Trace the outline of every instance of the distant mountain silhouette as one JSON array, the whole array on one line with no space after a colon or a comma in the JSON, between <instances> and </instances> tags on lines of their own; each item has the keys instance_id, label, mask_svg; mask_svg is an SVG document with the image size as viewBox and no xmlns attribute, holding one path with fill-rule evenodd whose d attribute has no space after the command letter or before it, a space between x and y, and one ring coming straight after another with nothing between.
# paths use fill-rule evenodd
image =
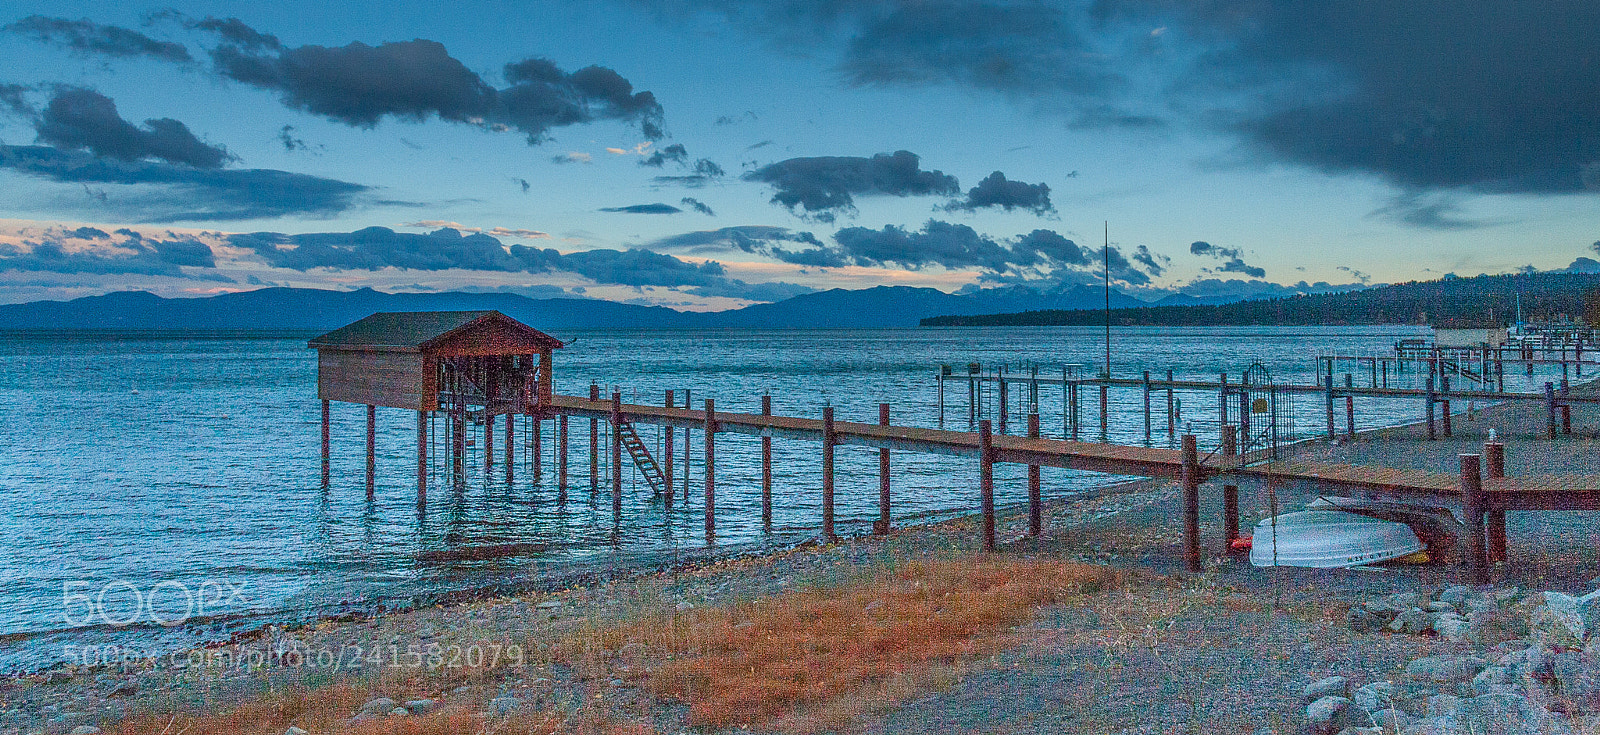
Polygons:
<instances>
[{"instance_id":1,"label":"distant mountain silhouette","mask_svg":"<svg viewBox=\"0 0 1600 735\"><path fill-rule=\"evenodd\" d=\"M1600 312L1600 275L1575 273L1538 273L1510 275L1489 275L1466 278L1449 277L1434 281L1402 283L1337 294L1315 294L1212 305L1149 305L1110 311L1113 324L1167 326L1251 325L1336 325L1427 324L1443 327L1479 327L1504 326L1514 321L1519 293L1524 316L1528 321L1573 318ZM922 320L924 326L1092 326L1104 323L1104 313L1055 309L976 315L954 313Z\"/></svg>"},{"instance_id":2,"label":"distant mountain silhouette","mask_svg":"<svg viewBox=\"0 0 1600 735\"><path fill-rule=\"evenodd\" d=\"M882 286L857 290L834 289L723 312L699 313L591 299L535 299L504 293L389 294L369 289L342 291L313 289L271 288L199 298L164 298L142 291L120 292L63 302L46 301L0 306L0 329L252 329L330 330L379 311L460 310L494 309L541 329L641 328L845 328L914 327L922 318L944 314L979 314L1029 309L1102 308L1105 297L1103 289L1084 286L1043 293L1020 287L986 289L958 296L930 288ZM1146 303L1113 290L1112 307L1140 306Z\"/></svg>"}]
</instances>

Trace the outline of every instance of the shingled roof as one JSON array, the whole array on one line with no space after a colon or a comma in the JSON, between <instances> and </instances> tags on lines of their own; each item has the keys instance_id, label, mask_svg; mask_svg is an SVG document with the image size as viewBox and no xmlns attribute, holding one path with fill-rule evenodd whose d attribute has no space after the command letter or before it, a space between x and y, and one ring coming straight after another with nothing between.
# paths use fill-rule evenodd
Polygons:
<instances>
[{"instance_id":1,"label":"shingled roof","mask_svg":"<svg viewBox=\"0 0 1600 735\"><path fill-rule=\"evenodd\" d=\"M475 325L489 321L500 321L526 334L532 340L556 349L564 346L561 341L494 310L468 311L385 312L377 313L308 341L308 347L322 349L421 351L432 343Z\"/></svg>"}]
</instances>

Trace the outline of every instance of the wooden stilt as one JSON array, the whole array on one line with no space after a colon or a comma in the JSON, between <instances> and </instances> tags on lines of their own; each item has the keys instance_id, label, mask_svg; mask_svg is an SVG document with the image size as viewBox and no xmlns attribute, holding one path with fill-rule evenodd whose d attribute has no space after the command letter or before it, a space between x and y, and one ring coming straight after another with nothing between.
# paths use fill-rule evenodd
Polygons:
<instances>
[{"instance_id":1,"label":"wooden stilt","mask_svg":"<svg viewBox=\"0 0 1600 735\"><path fill-rule=\"evenodd\" d=\"M417 415L417 442L416 446L417 452L416 470L417 474L417 501L420 506L425 504L427 489L428 463L428 412L418 410Z\"/></svg>"},{"instance_id":2,"label":"wooden stilt","mask_svg":"<svg viewBox=\"0 0 1600 735\"><path fill-rule=\"evenodd\" d=\"M1002 367L996 374L999 407L998 416L998 429L1001 434L1006 433L1009 412L1008 389L1004 367Z\"/></svg>"},{"instance_id":3,"label":"wooden stilt","mask_svg":"<svg viewBox=\"0 0 1600 735\"><path fill-rule=\"evenodd\" d=\"M321 483L324 490L330 486L331 473L330 440L330 400L322 400L321 411Z\"/></svg>"},{"instance_id":4,"label":"wooden stilt","mask_svg":"<svg viewBox=\"0 0 1600 735\"><path fill-rule=\"evenodd\" d=\"M598 420L591 417L589 421L590 446L589 457L591 494L597 494L599 489L599 455ZM589 401L599 402L599 388L597 384L590 383Z\"/></svg>"},{"instance_id":5,"label":"wooden stilt","mask_svg":"<svg viewBox=\"0 0 1600 735\"><path fill-rule=\"evenodd\" d=\"M762 522L764 531L770 531L772 524L772 436L763 435L761 439L762 473L761 484L761 508ZM763 416L772 416L771 395L762 395L761 410Z\"/></svg>"},{"instance_id":6,"label":"wooden stilt","mask_svg":"<svg viewBox=\"0 0 1600 735\"><path fill-rule=\"evenodd\" d=\"M993 472L993 462L994 454L992 440L992 429L989 421L985 420L979 422L979 443L980 499L982 518L981 530L983 550L990 553L996 549L996 533Z\"/></svg>"},{"instance_id":7,"label":"wooden stilt","mask_svg":"<svg viewBox=\"0 0 1600 735\"><path fill-rule=\"evenodd\" d=\"M686 426L684 430L682 458L683 462L683 501L687 507L690 502L690 495L689 491L691 479L690 472L692 463L691 456L691 438L692 430ZM684 389L684 405L686 409L692 407L690 390Z\"/></svg>"},{"instance_id":8,"label":"wooden stilt","mask_svg":"<svg viewBox=\"0 0 1600 735\"><path fill-rule=\"evenodd\" d=\"M1175 395L1172 385L1174 381L1174 374L1173 370L1169 369L1166 377L1168 385L1166 392L1166 410L1167 430L1169 446L1176 438L1176 418L1174 410Z\"/></svg>"},{"instance_id":9,"label":"wooden stilt","mask_svg":"<svg viewBox=\"0 0 1600 735\"><path fill-rule=\"evenodd\" d=\"M825 406L823 410L822 469L822 519L823 525L822 534L825 541L830 541L835 538L834 529L834 457L835 433L832 406ZM988 420L980 422L981 426L988 427Z\"/></svg>"},{"instance_id":10,"label":"wooden stilt","mask_svg":"<svg viewBox=\"0 0 1600 735\"><path fill-rule=\"evenodd\" d=\"M1441 402L1441 414L1443 429L1443 436L1448 438L1453 436L1452 415L1450 401L1448 397L1450 393L1450 378L1442 375L1441 380L1443 398Z\"/></svg>"},{"instance_id":11,"label":"wooden stilt","mask_svg":"<svg viewBox=\"0 0 1600 735\"><path fill-rule=\"evenodd\" d=\"M484 475L486 483L494 464L494 438L495 416L485 407L483 421L484 443L485 448L484 461Z\"/></svg>"},{"instance_id":12,"label":"wooden stilt","mask_svg":"<svg viewBox=\"0 0 1600 735\"><path fill-rule=\"evenodd\" d=\"M516 465L515 456L515 414L508 413L505 418L504 438L505 452L505 481L508 486L513 485L515 476L514 471ZM530 417L533 431L532 456L535 483L539 481L540 446L538 435L540 423L537 417Z\"/></svg>"},{"instance_id":13,"label":"wooden stilt","mask_svg":"<svg viewBox=\"0 0 1600 735\"><path fill-rule=\"evenodd\" d=\"M1102 443L1110 443L1108 428L1108 386L1104 384L1099 384L1099 400L1100 412L1099 416L1100 432L1100 439Z\"/></svg>"},{"instance_id":14,"label":"wooden stilt","mask_svg":"<svg viewBox=\"0 0 1600 735\"><path fill-rule=\"evenodd\" d=\"M568 453L569 449L568 434L569 422L566 413L559 416L558 443L558 501L563 502L567 499L568 475Z\"/></svg>"},{"instance_id":15,"label":"wooden stilt","mask_svg":"<svg viewBox=\"0 0 1600 735\"><path fill-rule=\"evenodd\" d=\"M1150 375L1148 370L1143 371L1143 380L1142 391L1144 418L1144 435L1146 446L1152 442L1151 382Z\"/></svg>"},{"instance_id":16,"label":"wooden stilt","mask_svg":"<svg viewBox=\"0 0 1600 735\"><path fill-rule=\"evenodd\" d=\"M1039 465L1028 465L1029 525L1029 536L1039 537L1042 533L1042 506L1041 469ZM1040 439L1040 419L1038 413L1030 413L1028 421L1028 438Z\"/></svg>"},{"instance_id":17,"label":"wooden stilt","mask_svg":"<svg viewBox=\"0 0 1600 735\"><path fill-rule=\"evenodd\" d=\"M665 488L665 507L670 511L674 502L674 483L673 458L675 449L674 444L674 427L669 424L664 426L663 443L664 454L663 459L663 473ZM674 408L675 399L674 391L668 389L665 393L665 407L669 409ZM684 493L687 494L687 486Z\"/></svg>"},{"instance_id":18,"label":"wooden stilt","mask_svg":"<svg viewBox=\"0 0 1600 735\"><path fill-rule=\"evenodd\" d=\"M879 449L879 517L874 525L874 533L879 535L886 534L890 529L891 505L890 450L886 449ZM890 426L890 405L886 403L879 403L879 426Z\"/></svg>"},{"instance_id":19,"label":"wooden stilt","mask_svg":"<svg viewBox=\"0 0 1600 735\"><path fill-rule=\"evenodd\" d=\"M1224 504L1224 553L1234 553L1233 542L1239 538L1239 487L1235 484L1227 484L1223 486ZM1238 456L1237 432L1234 426L1223 426L1221 430L1221 452L1227 462L1231 465L1231 458Z\"/></svg>"},{"instance_id":20,"label":"wooden stilt","mask_svg":"<svg viewBox=\"0 0 1600 735\"><path fill-rule=\"evenodd\" d=\"M1465 549L1471 584L1482 585L1489 583L1488 565L1485 544L1485 515L1486 503L1481 478L1481 454L1460 454L1460 485L1468 537Z\"/></svg>"},{"instance_id":21,"label":"wooden stilt","mask_svg":"<svg viewBox=\"0 0 1600 735\"><path fill-rule=\"evenodd\" d=\"M452 408L452 443L453 481L458 488L464 484L466 475L465 456L466 417L464 404L458 400Z\"/></svg>"},{"instance_id":22,"label":"wooden stilt","mask_svg":"<svg viewBox=\"0 0 1600 735\"><path fill-rule=\"evenodd\" d=\"M366 487L367 499L372 500L375 496L375 454L376 432L376 405L367 404L366 409Z\"/></svg>"},{"instance_id":23,"label":"wooden stilt","mask_svg":"<svg viewBox=\"0 0 1600 735\"><path fill-rule=\"evenodd\" d=\"M531 445L529 449L531 456L531 468L534 484L542 483L543 463L543 423L542 416L536 414L529 417L531 433L529 438ZM507 428L508 465L515 464L511 460L510 451L511 421L508 415ZM508 484L511 480L511 475L508 467Z\"/></svg>"},{"instance_id":24,"label":"wooden stilt","mask_svg":"<svg viewBox=\"0 0 1600 735\"><path fill-rule=\"evenodd\" d=\"M705 399L704 406L705 432L704 443L705 461L703 469L704 479L704 526L707 545L715 542L715 439L717 428L714 403L713 399Z\"/></svg>"},{"instance_id":25,"label":"wooden stilt","mask_svg":"<svg viewBox=\"0 0 1600 735\"><path fill-rule=\"evenodd\" d=\"M1427 440L1431 441L1436 440L1435 415L1434 405L1436 401L1436 395L1434 389L1434 377L1430 374L1425 381L1426 427Z\"/></svg>"},{"instance_id":26,"label":"wooden stilt","mask_svg":"<svg viewBox=\"0 0 1600 735\"><path fill-rule=\"evenodd\" d=\"M1490 562L1501 562L1508 561L1506 526L1506 511L1502 508L1496 508L1491 504L1487 512L1487 537L1489 558ZM1487 477L1493 480L1505 478L1505 444L1497 442L1485 442L1484 453Z\"/></svg>"},{"instance_id":27,"label":"wooden stilt","mask_svg":"<svg viewBox=\"0 0 1600 735\"><path fill-rule=\"evenodd\" d=\"M1196 437L1187 433L1182 438L1182 457L1181 482L1183 487L1184 517L1184 553L1186 568L1193 573L1203 570L1199 536L1199 502L1200 470L1198 462Z\"/></svg>"},{"instance_id":28,"label":"wooden stilt","mask_svg":"<svg viewBox=\"0 0 1600 735\"><path fill-rule=\"evenodd\" d=\"M623 419L621 409L621 392L614 392L611 400L610 415L610 429L611 440L610 451L611 457L612 511L614 526L620 526L622 506L622 477L621 454L622 450L621 435L619 427Z\"/></svg>"}]
</instances>

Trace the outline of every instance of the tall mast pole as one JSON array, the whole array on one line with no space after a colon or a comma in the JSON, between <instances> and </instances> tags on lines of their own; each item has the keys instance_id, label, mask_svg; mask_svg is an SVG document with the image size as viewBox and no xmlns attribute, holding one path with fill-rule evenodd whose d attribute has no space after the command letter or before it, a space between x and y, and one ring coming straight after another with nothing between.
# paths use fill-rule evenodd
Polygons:
<instances>
[{"instance_id":1,"label":"tall mast pole","mask_svg":"<svg viewBox=\"0 0 1600 735\"><path fill-rule=\"evenodd\" d=\"M1109 379L1111 375L1111 332L1110 301L1109 240L1109 222L1105 221L1105 228L1103 249L1105 284L1105 356L1104 377Z\"/></svg>"}]
</instances>

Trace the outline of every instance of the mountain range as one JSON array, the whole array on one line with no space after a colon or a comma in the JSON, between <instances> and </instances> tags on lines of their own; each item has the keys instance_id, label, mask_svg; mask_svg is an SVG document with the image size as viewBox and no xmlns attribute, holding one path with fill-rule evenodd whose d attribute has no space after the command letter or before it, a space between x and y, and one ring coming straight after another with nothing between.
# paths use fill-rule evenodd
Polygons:
<instances>
[{"instance_id":1,"label":"mountain range","mask_svg":"<svg viewBox=\"0 0 1600 735\"><path fill-rule=\"evenodd\" d=\"M1044 293L1021 287L985 289L966 294L950 294L932 288L882 286L857 290L832 289L720 312L682 312L667 308L579 298L534 299L510 293L386 293L368 289L346 291L288 288L269 288L197 298L165 298L143 291L117 292L65 301L42 301L0 306L0 329L132 329L136 330L241 329L330 330L379 311L466 310L494 309L542 330L610 328L862 328L915 327L922 318L940 315L971 315L1034 309L1102 309L1106 298L1104 288L1077 286ZM1148 303L1114 290L1110 293L1112 308L1144 306Z\"/></svg>"}]
</instances>

